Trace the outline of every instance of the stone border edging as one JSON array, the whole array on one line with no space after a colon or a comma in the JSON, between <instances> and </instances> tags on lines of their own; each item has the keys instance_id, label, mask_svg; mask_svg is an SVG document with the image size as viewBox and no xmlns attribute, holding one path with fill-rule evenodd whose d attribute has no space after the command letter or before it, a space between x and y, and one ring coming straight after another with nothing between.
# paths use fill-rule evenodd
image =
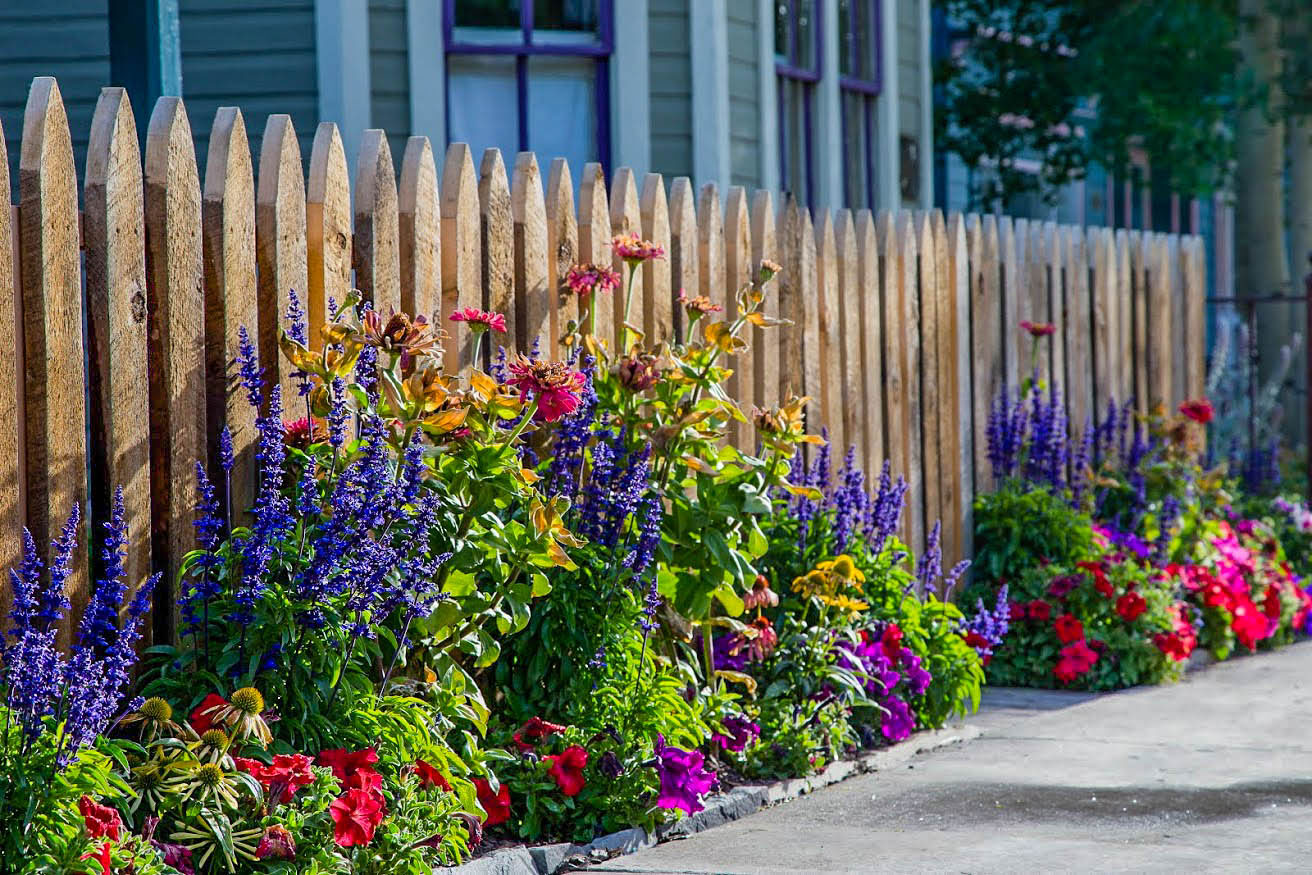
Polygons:
<instances>
[{"instance_id":1,"label":"stone border edging","mask_svg":"<svg viewBox=\"0 0 1312 875\"><path fill-rule=\"evenodd\" d=\"M710 797L702 811L660 828L654 835L641 828L632 828L605 835L588 844L558 843L528 847L523 846L498 850L460 866L434 869L435 875L549 875L636 852L663 842L686 837L747 816L767 807L786 802L857 775L884 770L903 764L917 754L978 738L983 730L971 725L960 725L916 734L903 742L848 760L835 761L815 776L777 781L767 784L738 786L726 794Z\"/></svg>"}]
</instances>

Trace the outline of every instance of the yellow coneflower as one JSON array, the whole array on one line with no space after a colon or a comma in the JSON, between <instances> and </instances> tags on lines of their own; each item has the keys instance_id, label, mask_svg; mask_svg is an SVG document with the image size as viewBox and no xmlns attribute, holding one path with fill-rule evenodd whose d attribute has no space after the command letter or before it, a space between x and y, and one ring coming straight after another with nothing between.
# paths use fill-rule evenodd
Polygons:
<instances>
[{"instance_id":1,"label":"yellow coneflower","mask_svg":"<svg viewBox=\"0 0 1312 875\"><path fill-rule=\"evenodd\" d=\"M136 725L140 727L140 737L146 741L152 741L161 734L171 737L181 737L185 732L184 728L173 720L173 709L168 701L160 697L152 697L145 700L139 708L121 719L120 726L127 727Z\"/></svg>"}]
</instances>

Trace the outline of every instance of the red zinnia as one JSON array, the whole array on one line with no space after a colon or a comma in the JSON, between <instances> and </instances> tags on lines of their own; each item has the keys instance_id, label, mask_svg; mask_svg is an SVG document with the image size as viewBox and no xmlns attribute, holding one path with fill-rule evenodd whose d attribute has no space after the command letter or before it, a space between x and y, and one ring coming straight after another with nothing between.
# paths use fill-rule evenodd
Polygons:
<instances>
[{"instance_id":1,"label":"red zinnia","mask_svg":"<svg viewBox=\"0 0 1312 875\"><path fill-rule=\"evenodd\" d=\"M571 797L577 795L584 787L586 782L582 772L588 761L588 753L581 747L576 745L566 748L563 753L556 755L548 755L543 758L552 764L547 774L558 784L564 796Z\"/></svg>"},{"instance_id":2,"label":"red zinnia","mask_svg":"<svg viewBox=\"0 0 1312 875\"><path fill-rule=\"evenodd\" d=\"M448 792L452 789L449 783L442 773L435 767L421 759L417 759L414 764L414 772L418 776L421 788L430 789L435 787Z\"/></svg>"},{"instance_id":3,"label":"red zinnia","mask_svg":"<svg viewBox=\"0 0 1312 875\"><path fill-rule=\"evenodd\" d=\"M1214 408L1210 401L1204 398L1182 402L1178 408L1180 413L1189 419L1204 425L1210 422L1214 417Z\"/></svg>"},{"instance_id":4,"label":"red zinnia","mask_svg":"<svg viewBox=\"0 0 1312 875\"><path fill-rule=\"evenodd\" d=\"M1054 628L1060 641L1065 644L1070 644L1082 640L1084 636L1083 624L1073 615L1068 613L1060 616L1054 621Z\"/></svg>"},{"instance_id":5,"label":"red zinnia","mask_svg":"<svg viewBox=\"0 0 1312 875\"><path fill-rule=\"evenodd\" d=\"M519 390L522 401L531 392L538 403L535 419L547 422L553 422L577 410L586 381L586 375L563 362L544 362L521 355L507 366L511 376L508 382Z\"/></svg>"},{"instance_id":6,"label":"red zinnia","mask_svg":"<svg viewBox=\"0 0 1312 875\"><path fill-rule=\"evenodd\" d=\"M1124 594L1118 598L1115 607L1118 614L1127 622L1132 622L1147 610L1146 600L1139 593L1131 591Z\"/></svg>"},{"instance_id":7,"label":"red zinnia","mask_svg":"<svg viewBox=\"0 0 1312 875\"><path fill-rule=\"evenodd\" d=\"M334 823L334 840L340 847L348 847L366 845L371 842L376 828L383 818L383 801L380 795L356 788L349 790L331 803L329 811Z\"/></svg>"},{"instance_id":8,"label":"red zinnia","mask_svg":"<svg viewBox=\"0 0 1312 875\"><path fill-rule=\"evenodd\" d=\"M1042 600L1036 599L1027 603L1027 612L1029 619L1041 622L1047 622L1051 617L1051 608L1049 604Z\"/></svg>"},{"instance_id":9,"label":"red zinnia","mask_svg":"<svg viewBox=\"0 0 1312 875\"><path fill-rule=\"evenodd\" d=\"M84 824L89 837L93 839L102 838L116 840L120 839L120 831L123 825L119 813L113 808L96 803L89 795L84 795L79 799L78 808L84 819Z\"/></svg>"},{"instance_id":10,"label":"red zinnia","mask_svg":"<svg viewBox=\"0 0 1312 875\"><path fill-rule=\"evenodd\" d=\"M504 315L498 312L481 310L473 307L467 307L452 313L449 317L449 321L469 323L471 330L477 331L484 331L490 329L504 334L507 329Z\"/></svg>"},{"instance_id":11,"label":"red zinnia","mask_svg":"<svg viewBox=\"0 0 1312 875\"><path fill-rule=\"evenodd\" d=\"M502 783L494 794L487 779L475 778L473 782L476 788L478 801L487 813L485 820L486 826L493 826L503 823L509 818L510 810L510 796L508 787Z\"/></svg>"},{"instance_id":12,"label":"red zinnia","mask_svg":"<svg viewBox=\"0 0 1312 875\"><path fill-rule=\"evenodd\" d=\"M210 729L215 728L215 717L218 712L229 705L228 701L216 693L210 693L192 712L189 719L192 729L199 735L203 734Z\"/></svg>"},{"instance_id":13,"label":"red zinnia","mask_svg":"<svg viewBox=\"0 0 1312 875\"><path fill-rule=\"evenodd\" d=\"M1034 322L1027 320L1023 320L1020 324L1022 328L1033 337L1037 338L1052 335L1055 331L1055 324L1044 322Z\"/></svg>"}]
</instances>

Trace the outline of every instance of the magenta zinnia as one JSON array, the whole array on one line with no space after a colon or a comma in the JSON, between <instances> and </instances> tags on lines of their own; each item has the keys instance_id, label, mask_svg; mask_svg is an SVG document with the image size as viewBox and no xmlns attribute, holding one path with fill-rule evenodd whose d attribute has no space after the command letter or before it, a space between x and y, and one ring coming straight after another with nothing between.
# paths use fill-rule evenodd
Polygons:
<instances>
[{"instance_id":1,"label":"magenta zinnia","mask_svg":"<svg viewBox=\"0 0 1312 875\"><path fill-rule=\"evenodd\" d=\"M1034 322L1025 320L1020 323L1022 329L1028 333L1033 337L1037 338L1051 335L1055 333L1055 324L1043 322Z\"/></svg>"},{"instance_id":2,"label":"magenta zinnia","mask_svg":"<svg viewBox=\"0 0 1312 875\"><path fill-rule=\"evenodd\" d=\"M586 378L584 374L563 362L544 362L521 354L507 366L511 376L508 382L520 391L521 401L531 393L537 404L535 418L545 422L553 422L573 412L579 405Z\"/></svg>"},{"instance_id":3,"label":"magenta zinnia","mask_svg":"<svg viewBox=\"0 0 1312 875\"><path fill-rule=\"evenodd\" d=\"M450 321L467 323L472 330L481 331L490 329L504 334L507 330L504 314L492 311L486 311L471 307L467 307L452 313L449 317Z\"/></svg>"},{"instance_id":4,"label":"magenta zinnia","mask_svg":"<svg viewBox=\"0 0 1312 875\"><path fill-rule=\"evenodd\" d=\"M612 241L612 247L615 255L631 265L635 265L650 260L663 258L665 254L664 248L654 242L642 239L635 233L616 235Z\"/></svg>"},{"instance_id":5,"label":"magenta zinnia","mask_svg":"<svg viewBox=\"0 0 1312 875\"><path fill-rule=\"evenodd\" d=\"M609 267L588 263L574 265L567 273L565 281L570 291L583 298L600 292L612 292L619 287L621 280L619 273Z\"/></svg>"}]
</instances>

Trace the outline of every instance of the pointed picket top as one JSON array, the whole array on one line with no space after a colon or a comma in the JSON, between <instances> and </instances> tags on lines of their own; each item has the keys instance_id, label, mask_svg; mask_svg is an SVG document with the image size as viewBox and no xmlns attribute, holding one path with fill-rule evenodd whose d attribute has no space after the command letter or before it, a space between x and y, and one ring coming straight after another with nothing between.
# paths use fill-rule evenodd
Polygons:
<instances>
[{"instance_id":1,"label":"pointed picket top","mask_svg":"<svg viewBox=\"0 0 1312 875\"><path fill-rule=\"evenodd\" d=\"M868 478L877 476L886 457L884 434L884 397L881 295L880 282L880 260L875 218L871 210L863 209L856 213L853 241L856 261L855 282L845 299L847 311L856 314L859 343L859 356L855 370L859 386L857 397L861 399L857 412L865 438L864 468Z\"/></svg>"},{"instance_id":2,"label":"pointed picket top","mask_svg":"<svg viewBox=\"0 0 1312 875\"><path fill-rule=\"evenodd\" d=\"M862 397L861 382L861 310L857 280L858 261L855 224L850 210L845 208L837 211L834 218L835 262L838 283L837 298L837 324L839 339L838 371L840 384L836 392L839 396L840 413L846 444L855 446L857 463L866 471L867 445L865 426L863 420L865 403Z\"/></svg>"},{"instance_id":3,"label":"pointed picket top","mask_svg":"<svg viewBox=\"0 0 1312 875\"><path fill-rule=\"evenodd\" d=\"M672 289L671 232L666 194L662 176L658 173L647 173L644 178L640 200L642 236L666 250L666 258L648 260L644 265L642 276L645 292L642 316L642 324L648 348L669 340L673 337L674 320L673 313L675 293Z\"/></svg>"},{"instance_id":4,"label":"pointed picket top","mask_svg":"<svg viewBox=\"0 0 1312 875\"><path fill-rule=\"evenodd\" d=\"M110 518L115 488L121 488L128 535L125 545L125 580L133 593L150 573L150 477L149 454L150 405L147 360L147 301L143 180L136 125L125 88L103 88L94 113L87 147L84 227L88 344L93 531L102 532Z\"/></svg>"},{"instance_id":5,"label":"pointed picket top","mask_svg":"<svg viewBox=\"0 0 1312 875\"><path fill-rule=\"evenodd\" d=\"M449 322L449 315L458 310L482 307L481 254L478 183L469 146L465 143L452 143L447 148L441 185L441 259L442 299L440 312L433 321L449 332L445 347L445 368L453 374L470 361L466 346L470 333L461 322Z\"/></svg>"},{"instance_id":6,"label":"pointed picket top","mask_svg":"<svg viewBox=\"0 0 1312 875\"><path fill-rule=\"evenodd\" d=\"M1174 349L1177 345L1172 335L1181 327L1173 305L1169 247L1166 234L1145 232L1144 246L1146 250L1147 276L1147 355L1149 412L1159 405L1166 407L1171 403L1174 384Z\"/></svg>"},{"instance_id":7,"label":"pointed picket top","mask_svg":"<svg viewBox=\"0 0 1312 875\"><path fill-rule=\"evenodd\" d=\"M690 179L686 177L677 177L671 182L669 199L671 285L674 299L682 293L692 297L698 294L700 286L698 228L695 198ZM680 307L674 304L673 311L675 336L680 338L684 337L685 315Z\"/></svg>"},{"instance_id":8,"label":"pointed picket top","mask_svg":"<svg viewBox=\"0 0 1312 875\"><path fill-rule=\"evenodd\" d=\"M1066 395L1070 432L1074 440L1082 439L1086 423L1095 415L1093 379L1093 326L1089 323L1092 304L1089 288L1088 251L1083 229L1076 226L1064 226L1062 230L1065 265L1065 301L1063 312L1067 382L1063 388Z\"/></svg>"},{"instance_id":9,"label":"pointed picket top","mask_svg":"<svg viewBox=\"0 0 1312 875\"><path fill-rule=\"evenodd\" d=\"M987 423L991 404L1005 388L1002 350L1004 330L1019 331L1019 326L1003 326L998 273L987 265L997 265L999 252L996 218L990 214L976 220L972 241L971 264L980 265L972 282L972 338L975 445L975 486L977 493L995 485L987 451ZM1037 233L1036 225L1031 223L1031 234Z\"/></svg>"},{"instance_id":10,"label":"pointed picket top","mask_svg":"<svg viewBox=\"0 0 1312 875\"><path fill-rule=\"evenodd\" d=\"M321 348L322 340L317 329L328 321L327 301L331 299L340 306L352 289L352 219L349 175L344 148L336 124L322 121L317 128L312 148L306 192L306 223L308 274L307 313L311 327L309 342L314 349Z\"/></svg>"},{"instance_id":11,"label":"pointed picket top","mask_svg":"<svg viewBox=\"0 0 1312 875\"><path fill-rule=\"evenodd\" d=\"M754 274L751 255L750 211L746 189L741 186L731 186L726 190L724 227L723 231L725 250L725 284L728 302L726 318L733 321L739 314L739 291L752 281ZM749 348L736 354L729 365L733 370L729 382L729 393L744 413L749 416L755 403L754 386L754 350ZM752 452L755 448L754 425L735 421L730 424L731 437L735 445L745 452ZM739 336L750 345L752 338L750 325L746 325Z\"/></svg>"},{"instance_id":12,"label":"pointed picket top","mask_svg":"<svg viewBox=\"0 0 1312 875\"><path fill-rule=\"evenodd\" d=\"M513 222L514 266L514 307L518 336L507 335L497 340L509 348L530 349L536 340L542 349L550 349L553 297L548 281L548 264L549 258L546 209L540 171L534 153L525 151L517 154L513 173L511 195Z\"/></svg>"},{"instance_id":13,"label":"pointed picket top","mask_svg":"<svg viewBox=\"0 0 1312 875\"><path fill-rule=\"evenodd\" d=\"M723 312L728 312L728 297L725 277L723 216L718 186L713 182L703 184L699 193L697 208L699 287L695 293L707 297L713 305L724 308ZM688 296L693 297L694 293L689 291Z\"/></svg>"},{"instance_id":14,"label":"pointed picket top","mask_svg":"<svg viewBox=\"0 0 1312 875\"><path fill-rule=\"evenodd\" d=\"M840 308L840 284L837 250L832 217L829 210L823 209L817 213L813 230L816 253L816 309L818 313L818 344L819 373L817 397L820 419L828 428L833 458L841 459L851 441L844 422L843 389L844 385L841 324L845 317Z\"/></svg>"},{"instance_id":15,"label":"pointed picket top","mask_svg":"<svg viewBox=\"0 0 1312 875\"><path fill-rule=\"evenodd\" d=\"M306 226L306 195L299 144L289 114L275 114L268 117L262 141L257 180L256 203L256 248L258 273L259 355L269 382L276 380L281 384L285 403L296 396L297 388L291 376L293 370L279 352L278 339L285 324L291 294L295 293L303 308L308 288ZM308 334L317 334L318 326L310 325Z\"/></svg>"},{"instance_id":16,"label":"pointed picket top","mask_svg":"<svg viewBox=\"0 0 1312 875\"><path fill-rule=\"evenodd\" d=\"M1104 415L1109 400L1113 397L1118 363L1112 354L1116 321L1116 299L1114 281L1114 264L1110 233L1106 228L1089 228L1086 233L1092 274L1092 285L1090 290L1091 312L1091 350L1093 370L1093 390L1092 409L1096 417Z\"/></svg>"},{"instance_id":17,"label":"pointed picket top","mask_svg":"<svg viewBox=\"0 0 1312 875\"><path fill-rule=\"evenodd\" d=\"M921 460L926 528L932 527L935 520L944 520L939 454L942 442L939 417L941 376L939 372L938 347L940 330L937 298L938 280L937 251L929 212L918 211L913 218L914 236L919 266L919 333L920 345L921 407L920 414L922 455Z\"/></svg>"},{"instance_id":18,"label":"pointed picket top","mask_svg":"<svg viewBox=\"0 0 1312 875\"><path fill-rule=\"evenodd\" d=\"M580 260L602 266L613 264L612 236L607 194L603 169L599 163L592 162L585 164L580 182L578 223ZM612 350L616 349L613 336L616 308L622 312L623 302L615 302L624 295L624 284L615 293L593 295L591 304L595 311L595 328L597 336Z\"/></svg>"},{"instance_id":19,"label":"pointed picket top","mask_svg":"<svg viewBox=\"0 0 1312 875\"><path fill-rule=\"evenodd\" d=\"M762 408L776 406L779 402L779 353L782 328L765 329L753 327L747 341L753 354L753 393L756 405ZM752 270L759 272L763 261L780 262L780 255L777 239L773 201L769 190L759 190L754 194L751 206ZM765 312L773 317L780 314L778 294L780 280L777 276L765 288Z\"/></svg>"},{"instance_id":20,"label":"pointed picket top","mask_svg":"<svg viewBox=\"0 0 1312 875\"><path fill-rule=\"evenodd\" d=\"M1170 278L1170 302L1172 317L1170 324L1171 345L1172 351L1170 393L1166 400L1172 402L1187 397L1188 389L1185 382L1189 340L1185 332L1186 324L1185 277L1187 266L1182 256L1182 236L1175 234L1169 234L1164 237L1167 261L1165 268Z\"/></svg>"},{"instance_id":21,"label":"pointed picket top","mask_svg":"<svg viewBox=\"0 0 1312 875\"><path fill-rule=\"evenodd\" d=\"M1140 230L1130 230L1126 237L1126 268L1129 279L1128 285L1131 307L1133 370L1132 394L1135 402L1135 410L1146 415L1149 409L1149 364L1147 352L1149 338L1147 321L1148 317L1148 273L1146 265L1147 254L1145 235Z\"/></svg>"},{"instance_id":22,"label":"pointed picket top","mask_svg":"<svg viewBox=\"0 0 1312 875\"><path fill-rule=\"evenodd\" d=\"M167 569L155 592L155 605L175 605L174 610L155 609L155 630L166 640L176 625L176 578L184 557L194 548L195 463L206 458L205 349L200 186L190 126L183 104L178 97L160 97L153 108L146 137L144 186L148 312L148 360L151 415L151 452L152 524L154 551L167 557Z\"/></svg>"},{"instance_id":23,"label":"pointed picket top","mask_svg":"<svg viewBox=\"0 0 1312 875\"><path fill-rule=\"evenodd\" d=\"M1198 235L1190 235L1185 240L1181 256L1183 262L1180 269L1184 272L1185 290L1184 334L1187 342L1184 382L1186 399L1202 398L1205 392L1206 368L1206 300L1207 293L1206 270L1206 251L1204 239Z\"/></svg>"},{"instance_id":24,"label":"pointed picket top","mask_svg":"<svg viewBox=\"0 0 1312 875\"><path fill-rule=\"evenodd\" d=\"M1011 217L1001 216L998 220L999 256L1002 266L999 283L1003 310L1002 317L1004 329L1004 374L1008 382L1017 383L1021 380L1019 348L1022 340L1019 325L1021 320L1018 283L1019 263L1017 257L1017 245L1015 229Z\"/></svg>"},{"instance_id":25,"label":"pointed picket top","mask_svg":"<svg viewBox=\"0 0 1312 875\"><path fill-rule=\"evenodd\" d=\"M482 354L489 361L493 351L489 347L503 342L508 349L516 348L521 328L518 324L514 294L514 228L510 189L503 159L499 149L489 148L482 155L478 183L480 226L480 236L482 243L482 304L477 306L505 315L507 331L504 337L495 336L483 345ZM468 355L462 352L462 361L468 361Z\"/></svg>"},{"instance_id":26,"label":"pointed picket top","mask_svg":"<svg viewBox=\"0 0 1312 875\"><path fill-rule=\"evenodd\" d=\"M412 315L422 315L434 322L440 306L441 292L440 205L436 166L432 148L428 137L415 135L408 138L403 158L398 194L400 283L401 310Z\"/></svg>"},{"instance_id":27,"label":"pointed picket top","mask_svg":"<svg viewBox=\"0 0 1312 875\"><path fill-rule=\"evenodd\" d=\"M1135 307L1132 291L1132 274L1130 266L1129 241L1128 230L1120 229L1113 233L1114 262L1116 271L1118 306L1117 310L1119 346L1114 351L1120 358L1119 381L1116 391L1117 402L1122 405L1131 400L1135 393L1136 370L1134 353L1135 345Z\"/></svg>"},{"instance_id":28,"label":"pointed picket top","mask_svg":"<svg viewBox=\"0 0 1312 875\"><path fill-rule=\"evenodd\" d=\"M809 208L801 207L798 214L799 220L794 228L793 246L795 247L794 260L798 266L797 281L793 287L799 296L791 307L800 317L797 324L803 328L799 333L795 327L792 332L802 334L800 375L803 380L796 390L797 394L805 394L812 399L806 407L808 428L816 432L826 423L820 417L820 403L822 396L820 381L820 363L822 359L820 309L815 303L819 295L817 280L817 252L814 226Z\"/></svg>"},{"instance_id":29,"label":"pointed picket top","mask_svg":"<svg viewBox=\"0 0 1312 875\"><path fill-rule=\"evenodd\" d=\"M25 109L19 165L20 268L25 359L25 425L27 520L32 535L42 553L62 526L74 503L85 506L86 494L85 384L83 371L82 310L77 181L68 122L58 85L51 76L34 78ZM75 616L85 604L88 594L86 551L76 549L65 591L71 596ZM86 521L80 525L78 543L85 544ZM60 638L67 641L66 628Z\"/></svg>"},{"instance_id":30,"label":"pointed picket top","mask_svg":"<svg viewBox=\"0 0 1312 875\"><path fill-rule=\"evenodd\" d=\"M903 302L904 348L903 367L906 402L904 423L907 449L907 544L918 554L923 550L926 527L924 497L923 442L921 351L920 333L917 329L921 316L916 271L918 252L912 214L904 211L899 214L896 226L901 258L900 264Z\"/></svg>"},{"instance_id":31,"label":"pointed picket top","mask_svg":"<svg viewBox=\"0 0 1312 875\"><path fill-rule=\"evenodd\" d=\"M1056 322L1051 307L1049 273L1050 266L1047 254L1043 221L1034 220L1027 223L1027 237L1025 249L1026 263L1021 269L1026 271L1029 296L1029 314L1026 318L1030 321L1038 323ZM1031 360L1033 345L1027 338L1016 334L1027 350L1024 355L1026 369L1020 375L1022 379L1033 375L1036 363L1040 380L1047 381L1051 375L1052 357L1051 342L1040 343L1037 362ZM1018 332L1021 328L1017 325L1007 329Z\"/></svg>"},{"instance_id":32,"label":"pointed picket top","mask_svg":"<svg viewBox=\"0 0 1312 875\"><path fill-rule=\"evenodd\" d=\"M616 352L622 352L639 340L633 330L626 331L626 318L628 328L643 331L644 315L646 308L646 294L645 271L639 270L632 278L631 288L628 268L620 257L612 253L612 267L621 273L624 283L613 304L613 334ZM635 176L631 168L621 167L616 170L613 176L610 201L611 232L613 237L622 234L638 234L641 238L642 226L641 210Z\"/></svg>"},{"instance_id":33,"label":"pointed picket top","mask_svg":"<svg viewBox=\"0 0 1312 875\"><path fill-rule=\"evenodd\" d=\"M550 300L553 306L549 308L550 321L549 342L542 349L549 350L552 360L561 358L560 341L568 323L579 318L577 299L566 286L565 279L570 268L579 261L578 232L571 175L565 158L555 158L552 162L548 178L546 202L548 261L548 287Z\"/></svg>"},{"instance_id":34,"label":"pointed picket top","mask_svg":"<svg viewBox=\"0 0 1312 875\"><path fill-rule=\"evenodd\" d=\"M0 418L0 567L18 568L22 553L21 530L25 523L23 506L24 474L20 465L20 447L24 435L20 432L21 409L16 408L12 416ZM19 336L17 320L18 308L15 301L15 241L19 230L11 220L12 206L8 158L3 125L0 121L0 349L17 352ZM19 359L16 354L0 356L0 384L16 400L20 372ZM0 616L7 616L12 602L10 588L0 588Z\"/></svg>"},{"instance_id":35,"label":"pointed picket top","mask_svg":"<svg viewBox=\"0 0 1312 875\"><path fill-rule=\"evenodd\" d=\"M802 244L802 210L795 196L785 192L784 201L780 211L778 231L782 270L777 280L780 315L791 323L780 328L779 397L781 403L792 395L801 396L806 394L807 382L805 375L805 339L807 332L805 307L814 305L814 297L806 297L803 286L808 280L804 248Z\"/></svg>"},{"instance_id":36,"label":"pointed picket top","mask_svg":"<svg viewBox=\"0 0 1312 875\"><path fill-rule=\"evenodd\" d=\"M400 309L400 272L398 215L398 194L394 166L386 132L380 129L367 129L363 135L356 164L353 250L352 261L355 270L356 286L366 300L384 317Z\"/></svg>"},{"instance_id":37,"label":"pointed picket top","mask_svg":"<svg viewBox=\"0 0 1312 875\"><path fill-rule=\"evenodd\" d=\"M905 344L906 324L903 310L902 253L898 243L894 214L882 209L876 216L876 231L880 265L879 276L880 282L879 295L883 365L884 369L883 394L884 450L894 476L907 476L909 452L906 423Z\"/></svg>"}]
</instances>

